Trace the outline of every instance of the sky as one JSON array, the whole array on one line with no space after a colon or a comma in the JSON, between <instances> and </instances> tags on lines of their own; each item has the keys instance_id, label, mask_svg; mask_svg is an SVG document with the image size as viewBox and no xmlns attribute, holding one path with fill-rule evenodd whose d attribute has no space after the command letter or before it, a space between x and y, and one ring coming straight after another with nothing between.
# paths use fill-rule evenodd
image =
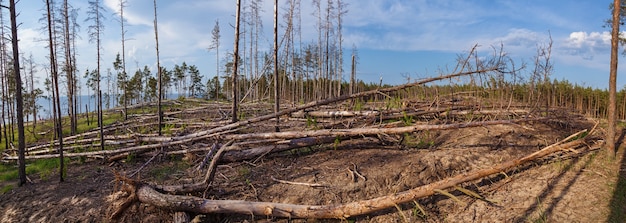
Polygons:
<instances>
[{"instance_id":1,"label":"sky","mask_svg":"<svg viewBox=\"0 0 626 223\"><path fill-rule=\"evenodd\" d=\"M610 15L609 6L612 0L549 0L464 0L344 0L348 5L343 24L343 45L348 55L354 45L359 55L357 78L369 82L377 82L382 78L384 83L401 84L411 80L435 76L453 70L458 55L465 53L477 44L479 52L490 53L493 46L498 47L502 44L508 55L516 61L531 64L538 46L547 45L551 36L553 41L552 58L554 65L553 78L596 88L608 88L610 48L610 30L602 25ZM216 53L207 49L211 44L211 32L216 20L220 21L221 36L220 57L233 50L235 14L236 10L235 1L227 0L157 0L159 46L161 65L168 68L183 62L197 66L206 79L214 76ZM156 57L153 22L154 18L153 0L127 0L124 14L126 21L126 47L127 69L131 73L138 67L149 66L154 73L156 66ZM40 67L47 66L46 34L40 21L45 9L45 0L21 0L17 5L21 53L27 56L31 53ZM102 0L105 10L105 29L102 42L102 69L111 68L116 54L121 51L121 33L119 23L119 0ZM89 41L87 30L90 22L85 22L88 6L86 0L69 0L70 4L78 10L78 21L81 27L77 44L77 67L82 75L86 69L93 70L96 66L96 45ZM311 0L301 0L302 18L302 37L305 42L314 41L317 37ZM273 19L273 1L265 0L263 4L262 18L265 36L260 46L271 47ZM626 77L620 74L626 73L626 57L620 56L620 67L618 73L618 90L626 86ZM37 75L41 86L46 74L41 68ZM345 72L349 71L349 56L345 56ZM279 0L279 12L284 9L285 1ZM281 26L278 32L285 32ZM344 80L349 79L346 72Z\"/></svg>"}]
</instances>

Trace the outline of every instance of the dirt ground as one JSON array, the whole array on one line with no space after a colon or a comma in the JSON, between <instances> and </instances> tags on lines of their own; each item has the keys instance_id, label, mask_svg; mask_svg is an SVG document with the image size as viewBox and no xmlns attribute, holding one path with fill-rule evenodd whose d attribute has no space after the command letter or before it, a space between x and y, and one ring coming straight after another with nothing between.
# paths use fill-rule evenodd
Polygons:
<instances>
[{"instance_id":1,"label":"dirt ground","mask_svg":"<svg viewBox=\"0 0 626 223\"><path fill-rule=\"evenodd\" d=\"M591 120L579 118L574 120L525 123L518 125L497 125L454 130L417 132L410 137L423 139L427 143L415 145L387 142L378 138L364 138L357 144L338 142L331 146L313 147L264 156L250 161L223 164L218 167L213 188L205 193L195 195L211 199L230 199L316 205L344 203L383 196L413 188L465 172L486 168L495 164L527 155L582 129L589 129L594 125ZM191 216L197 222L590 222L606 222L609 216L625 216L610 208L616 200L614 192L624 160L622 148L616 160L610 160L604 150L591 152L575 157L546 159L484 180L459 185L487 198L482 200L465 195L457 191L452 192L458 200L439 194L370 215L340 220L292 220L267 218L262 216L216 214ZM133 173L150 158L151 154L112 164L96 160L80 164L74 162L68 166L66 182L58 183L56 176L41 178L36 175L30 176L32 183L0 195L0 222L109 222L113 201L118 194L112 170ZM159 157L139 173L142 181L163 184L191 183L200 180L205 173L193 170L202 154ZM170 222L173 213L143 204L135 204L128 209L120 222ZM318 187L282 183L278 180L322 185ZM301 124L284 123L291 128L302 128ZM353 175L350 170L356 170L362 177Z\"/></svg>"}]
</instances>

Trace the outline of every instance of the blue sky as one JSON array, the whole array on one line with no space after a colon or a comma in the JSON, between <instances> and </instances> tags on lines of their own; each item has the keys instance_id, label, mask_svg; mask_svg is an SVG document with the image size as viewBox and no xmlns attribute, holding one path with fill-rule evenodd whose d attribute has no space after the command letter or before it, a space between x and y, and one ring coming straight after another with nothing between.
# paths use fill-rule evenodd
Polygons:
<instances>
[{"instance_id":1,"label":"blue sky","mask_svg":"<svg viewBox=\"0 0 626 223\"><path fill-rule=\"evenodd\" d=\"M467 51L475 44L480 45L480 52L489 53L492 46L504 45L504 49L513 59L531 64L538 45L546 45L551 34L553 45L554 77L587 86L604 88L608 86L610 38L609 30L603 27L603 21L611 16L608 7L611 0L550 0L469 0L465 1L449 0L344 0L348 5L343 31L345 52L349 53L353 45L358 48L359 54L358 78L370 82L378 82L382 76L384 83L397 84L405 83L408 77L415 79L438 75L441 70L445 71L454 67L457 55ZM215 75L215 53L207 50L211 43L211 30L218 18L221 25L221 55L233 49L235 3L230 0L183 0L169 1L159 0L158 5L159 41L162 66L169 68L184 61L196 65L205 78ZM127 70L134 71L137 63L140 67L147 65L154 70L156 66L152 0L128 0L124 13L127 21ZM47 63L45 44L40 22L45 4L43 0L21 0L18 5L20 27L19 32L21 52L27 55L32 53L40 67ZM121 51L121 41L117 10L118 0L103 0L107 18L103 40L103 69L111 68L116 54ZM82 27L77 46L78 59L77 64L81 74L87 69L95 69L95 45L88 42L86 24L87 0L70 0L70 4L79 9L79 21ZM313 8L310 0L302 0L303 41L312 41L317 38ZM264 1L262 19L267 42L259 45L271 47L273 1ZM626 78L618 75L618 90L626 84ZM39 83L43 83L44 71L40 71ZM619 74L626 73L626 68L622 65L619 70ZM626 61L626 57L620 56L620 61Z\"/></svg>"}]
</instances>

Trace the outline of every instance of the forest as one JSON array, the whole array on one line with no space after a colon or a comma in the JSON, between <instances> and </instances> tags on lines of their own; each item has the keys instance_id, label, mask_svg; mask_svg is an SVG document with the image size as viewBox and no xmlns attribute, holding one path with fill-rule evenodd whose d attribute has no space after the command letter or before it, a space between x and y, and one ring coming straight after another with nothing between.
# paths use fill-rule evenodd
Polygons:
<instances>
[{"instance_id":1,"label":"forest","mask_svg":"<svg viewBox=\"0 0 626 223\"><path fill-rule=\"evenodd\" d=\"M536 55L520 64L508 54L506 45L492 46L486 50L477 45L458 56L454 69L398 85L364 81L359 75L359 51L357 46L345 47L342 26L351 4L342 0L274 1L272 39L263 34L262 5L271 3L260 0L237 0L233 29L224 29L224 21L214 21L208 52L215 52L215 72L201 73L197 65L185 62L168 67L161 66L159 44L157 1L153 0L154 14L154 40L155 46L156 70L145 64L133 71L127 66L125 0L116 0L118 27L104 27L107 12L101 0L89 0L87 9L74 8L68 0L45 0L42 4L41 30L45 37L48 61L35 61L32 54L20 52L17 29L19 2L11 1L0 14L0 85L0 152L3 156L0 177L14 172L14 178L0 178L1 194L14 190L13 180L21 187L41 187L51 174L66 184L82 184L74 189L99 194L86 207L96 211L73 220L145 221L171 219L177 222L189 222L191 218L205 221L233 222L268 219L275 221L304 218L383 222L399 219L405 221L468 221L466 207L479 208L490 219L522 221L554 219L536 203L498 215L500 208L521 200L522 193L514 193L512 202L504 198L514 190L511 185L539 185L532 174L549 177L555 185L565 185L559 179L578 179L578 175L563 177L569 170L582 172L586 168L609 180L620 177L589 166L604 145L606 119L613 115L622 126L626 120L626 87L615 92L615 113L611 113L611 91L554 79L553 41L537 44ZM103 61L102 35L112 30L121 33L121 52L117 52L114 61ZM97 54L77 56L76 42L82 25ZM302 38L302 18L314 21L317 36ZM222 35L225 30L236 32L233 51L224 50ZM52 101L52 116L46 117L37 101L43 99ZM85 92L97 107L92 113L80 96ZM96 69L79 68L80 60L96 61ZM46 74L43 89L37 88L36 75ZM312 15L301 15L303 4L315 8ZM72 190L59 187L59 194L77 197ZM45 216L42 221L60 220L64 214ZM59 203L43 208L57 214ZM11 207L13 200L7 200L0 209ZM585 199L567 194L565 200ZM0 218L12 220L11 215L0 213ZM32 168L44 164L49 166L40 171ZM556 200L550 208L562 210ZM588 181L572 183L576 189ZM559 171L549 171L556 164L561 165ZM624 213L609 215L618 220ZM94 183L80 183L92 178ZM79 15L88 18L80 23Z\"/></svg>"}]
</instances>

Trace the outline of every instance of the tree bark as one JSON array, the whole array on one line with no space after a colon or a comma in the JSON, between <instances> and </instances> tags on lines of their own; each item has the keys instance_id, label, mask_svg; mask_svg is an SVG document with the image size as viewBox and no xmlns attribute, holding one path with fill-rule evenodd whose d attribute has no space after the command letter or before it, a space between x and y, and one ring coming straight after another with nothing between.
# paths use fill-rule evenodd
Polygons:
<instances>
[{"instance_id":1,"label":"tree bark","mask_svg":"<svg viewBox=\"0 0 626 223\"><path fill-rule=\"evenodd\" d=\"M621 0L614 0L612 22L612 31L611 48L610 67L609 88L608 123L607 140L609 153L614 157L616 153L616 83L618 63L619 32L620 19L621 5Z\"/></svg>"},{"instance_id":2,"label":"tree bark","mask_svg":"<svg viewBox=\"0 0 626 223\"><path fill-rule=\"evenodd\" d=\"M18 134L18 145L19 165L18 170L19 180L18 185L21 186L26 183L25 158L25 142L24 123L22 92L22 82L20 72L20 67L19 58L20 60L18 41L17 18L15 0L10 0L9 11L10 9L11 29L12 42L13 60L13 68L15 77L15 87L17 108Z\"/></svg>"},{"instance_id":3,"label":"tree bark","mask_svg":"<svg viewBox=\"0 0 626 223\"><path fill-rule=\"evenodd\" d=\"M158 115L158 135L162 135L163 115L162 107L163 93L162 73L160 65L158 38L157 17L157 5L156 0L153 1L154 9L154 27L156 47L157 66L158 84ZM126 109L126 104L125 106L125 111Z\"/></svg>"},{"instance_id":4,"label":"tree bark","mask_svg":"<svg viewBox=\"0 0 626 223\"><path fill-rule=\"evenodd\" d=\"M238 92L237 86L239 58L239 47L240 23L241 1L239 0L236 1L237 9L236 14L235 37L233 55L233 62L232 85L232 117L231 119L233 123L237 123L238 119Z\"/></svg>"},{"instance_id":5,"label":"tree bark","mask_svg":"<svg viewBox=\"0 0 626 223\"><path fill-rule=\"evenodd\" d=\"M280 95L279 78L278 55L278 0L274 0L274 46L273 50L274 74L274 113L278 113L280 109ZM276 116L275 131L278 132L281 130L279 128L280 116Z\"/></svg>"}]
</instances>

